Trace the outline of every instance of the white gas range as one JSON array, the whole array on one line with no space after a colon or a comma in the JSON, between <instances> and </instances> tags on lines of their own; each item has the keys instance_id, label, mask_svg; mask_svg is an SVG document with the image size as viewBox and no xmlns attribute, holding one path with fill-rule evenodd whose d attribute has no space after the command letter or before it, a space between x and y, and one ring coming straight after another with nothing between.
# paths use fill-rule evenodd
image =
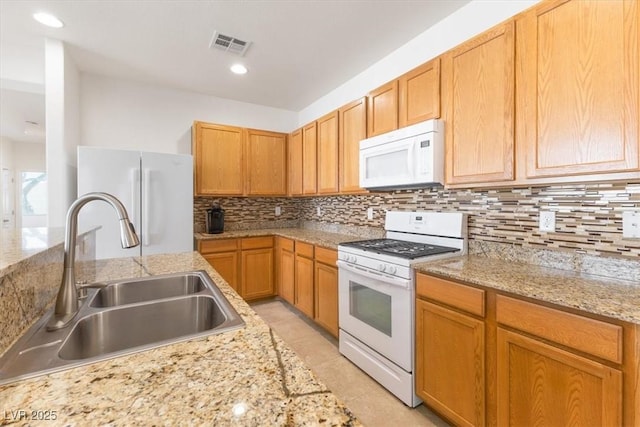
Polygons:
<instances>
[{"instance_id":1,"label":"white gas range","mask_svg":"<svg viewBox=\"0 0 640 427\"><path fill-rule=\"evenodd\" d=\"M343 243L338 246L339 288L339 351L409 406L415 407L422 401L416 396L414 386L415 287L412 266L416 263L467 254L467 218L463 213L415 212L387 212L385 220L386 238Z\"/></svg>"}]
</instances>

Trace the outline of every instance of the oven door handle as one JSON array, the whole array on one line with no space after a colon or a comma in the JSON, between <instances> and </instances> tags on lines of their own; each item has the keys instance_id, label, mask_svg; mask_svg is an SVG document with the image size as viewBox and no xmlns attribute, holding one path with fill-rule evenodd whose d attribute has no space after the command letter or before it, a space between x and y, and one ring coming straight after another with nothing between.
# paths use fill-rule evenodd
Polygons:
<instances>
[{"instance_id":1,"label":"oven door handle","mask_svg":"<svg viewBox=\"0 0 640 427\"><path fill-rule=\"evenodd\" d=\"M409 289L411 281L407 279L397 278L379 274L368 269L361 268L355 267L340 260L336 263L339 269L343 269L349 272L363 276L372 279L380 281L384 281L384 283L394 286Z\"/></svg>"}]
</instances>

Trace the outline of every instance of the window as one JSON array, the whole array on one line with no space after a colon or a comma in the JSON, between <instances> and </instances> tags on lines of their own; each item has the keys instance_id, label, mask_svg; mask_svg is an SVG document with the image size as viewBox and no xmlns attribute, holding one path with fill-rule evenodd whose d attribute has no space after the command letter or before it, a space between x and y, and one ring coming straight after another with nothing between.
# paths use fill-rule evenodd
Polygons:
<instances>
[{"instance_id":1,"label":"window","mask_svg":"<svg viewBox=\"0 0 640 427\"><path fill-rule=\"evenodd\" d=\"M21 199L20 204L24 223L25 217L32 216L43 216L47 214L47 174L44 172L21 172Z\"/></svg>"}]
</instances>

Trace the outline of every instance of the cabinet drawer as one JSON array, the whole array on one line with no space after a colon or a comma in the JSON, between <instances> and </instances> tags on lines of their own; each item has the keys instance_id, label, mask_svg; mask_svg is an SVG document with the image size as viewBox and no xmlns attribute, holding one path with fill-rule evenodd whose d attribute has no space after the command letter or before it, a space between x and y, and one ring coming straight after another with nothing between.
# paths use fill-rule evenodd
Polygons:
<instances>
[{"instance_id":1,"label":"cabinet drawer","mask_svg":"<svg viewBox=\"0 0 640 427\"><path fill-rule=\"evenodd\" d=\"M296 255L304 256L305 257L309 258L313 258L314 254L314 248L312 244L304 243L305 242L296 241L295 247L295 251Z\"/></svg>"},{"instance_id":2,"label":"cabinet drawer","mask_svg":"<svg viewBox=\"0 0 640 427\"><path fill-rule=\"evenodd\" d=\"M204 254L211 253L228 252L238 250L238 239L222 239L220 240L203 240L199 241L199 252Z\"/></svg>"},{"instance_id":3,"label":"cabinet drawer","mask_svg":"<svg viewBox=\"0 0 640 427\"><path fill-rule=\"evenodd\" d=\"M277 244L279 248L288 251L293 252L294 250L294 240L286 238L281 237L277 237Z\"/></svg>"},{"instance_id":4,"label":"cabinet drawer","mask_svg":"<svg viewBox=\"0 0 640 427\"><path fill-rule=\"evenodd\" d=\"M497 322L540 337L616 363L622 363L622 327L604 322L504 296L498 294L496 303L497 313Z\"/></svg>"},{"instance_id":5,"label":"cabinet drawer","mask_svg":"<svg viewBox=\"0 0 640 427\"><path fill-rule=\"evenodd\" d=\"M251 249L268 248L273 248L273 236L267 236L265 237L259 237L243 238L241 241L241 250Z\"/></svg>"},{"instance_id":6,"label":"cabinet drawer","mask_svg":"<svg viewBox=\"0 0 640 427\"><path fill-rule=\"evenodd\" d=\"M417 275L417 286L416 293L418 297L425 297L478 316L485 317L485 291L483 290L464 285L454 282L418 273Z\"/></svg>"},{"instance_id":7,"label":"cabinet drawer","mask_svg":"<svg viewBox=\"0 0 640 427\"><path fill-rule=\"evenodd\" d=\"M319 247L315 246L315 257L316 261L335 267L337 260L337 251L335 250Z\"/></svg>"}]
</instances>

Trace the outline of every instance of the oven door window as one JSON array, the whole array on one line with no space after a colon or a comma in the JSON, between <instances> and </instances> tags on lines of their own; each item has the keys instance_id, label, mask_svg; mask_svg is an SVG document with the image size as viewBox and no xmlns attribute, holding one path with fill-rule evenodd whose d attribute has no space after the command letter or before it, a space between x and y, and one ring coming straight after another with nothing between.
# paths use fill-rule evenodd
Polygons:
<instances>
[{"instance_id":1,"label":"oven door window","mask_svg":"<svg viewBox=\"0 0 640 427\"><path fill-rule=\"evenodd\" d=\"M354 282L350 280L349 287L349 309L350 315L354 317L390 337L392 336L392 300L391 296Z\"/></svg>"}]
</instances>

